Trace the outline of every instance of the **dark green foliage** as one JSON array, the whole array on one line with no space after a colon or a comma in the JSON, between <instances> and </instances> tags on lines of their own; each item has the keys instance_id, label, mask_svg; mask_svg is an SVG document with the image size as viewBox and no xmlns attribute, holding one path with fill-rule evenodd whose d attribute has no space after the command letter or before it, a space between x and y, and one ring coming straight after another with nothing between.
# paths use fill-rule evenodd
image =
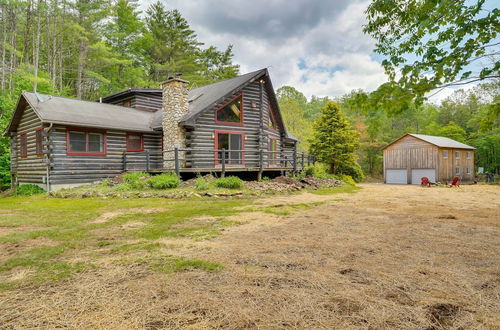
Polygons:
<instances>
[{"instance_id":1,"label":"dark green foliage","mask_svg":"<svg viewBox=\"0 0 500 330\"><path fill-rule=\"evenodd\" d=\"M215 185L220 188L235 189L239 189L243 187L243 180L237 177L233 176L229 176L224 178L220 178L215 181Z\"/></svg>"},{"instance_id":2,"label":"dark green foliage","mask_svg":"<svg viewBox=\"0 0 500 330\"><path fill-rule=\"evenodd\" d=\"M168 173L164 173L159 175L153 176L146 181L146 182L151 188L156 189L170 189L178 187L181 181L180 180L175 174Z\"/></svg>"},{"instance_id":3,"label":"dark green foliage","mask_svg":"<svg viewBox=\"0 0 500 330\"><path fill-rule=\"evenodd\" d=\"M45 193L45 190L36 185L32 184L25 184L18 186L16 189L16 194L22 196L28 196Z\"/></svg>"},{"instance_id":4,"label":"dark green foliage","mask_svg":"<svg viewBox=\"0 0 500 330\"><path fill-rule=\"evenodd\" d=\"M351 125L337 103L330 101L322 110L322 114L318 120L314 123L314 129L313 136L310 142L310 152L320 161L328 164L330 174L344 174L352 176L358 182L362 180L364 176L360 166L357 162L355 152L359 147L359 133L353 129Z\"/></svg>"},{"instance_id":5,"label":"dark green foliage","mask_svg":"<svg viewBox=\"0 0 500 330\"><path fill-rule=\"evenodd\" d=\"M500 15L500 11L493 0L476 1L456 0L437 1L433 0L398 0L394 1L372 0L366 11L368 22L364 28L364 32L372 36L377 42L375 52L386 56L382 63L390 79L389 83L382 85L373 95L379 105L389 105L396 113L406 109L413 99L421 101L424 94L435 88L458 84L462 84L499 76L500 67L497 38Z\"/></svg>"}]
</instances>

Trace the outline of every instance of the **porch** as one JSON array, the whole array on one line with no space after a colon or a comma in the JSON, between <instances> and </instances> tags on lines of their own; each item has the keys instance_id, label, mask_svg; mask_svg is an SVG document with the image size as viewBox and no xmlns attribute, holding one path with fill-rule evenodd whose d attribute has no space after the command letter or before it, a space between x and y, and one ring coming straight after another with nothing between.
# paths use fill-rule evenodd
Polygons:
<instances>
[{"instance_id":1,"label":"porch","mask_svg":"<svg viewBox=\"0 0 500 330\"><path fill-rule=\"evenodd\" d=\"M216 149L194 148L173 148L175 149L163 151L163 159L152 155L148 151L140 152L127 152L123 153L123 171L133 172L142 171L152 173L174 172L178 175L185 173L219 173L222 177L229 172L257 172L259 179L264 172L298 172L315 162L315 156L293 150L271 151L262 149L254 150L236 150Z\"/></svg>"}]
</instances>

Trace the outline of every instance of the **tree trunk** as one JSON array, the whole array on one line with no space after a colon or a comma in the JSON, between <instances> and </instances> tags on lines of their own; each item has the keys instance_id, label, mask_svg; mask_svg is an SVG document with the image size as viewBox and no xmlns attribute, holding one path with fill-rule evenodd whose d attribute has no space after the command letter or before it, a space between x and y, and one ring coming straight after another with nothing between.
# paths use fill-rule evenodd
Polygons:
<instances>
[{"instance_id":1,"label":"tree trunk","mask_svg":"<svg viewBox=\"0 0 500 330\"><path fill-rule=\"evenodd\" d=\"M5 64L6 50L5 46L7 39L7 15L6 6L2 4L2 31L3 35L2 46L2 56L1 77L1 89L4 90L5 88L5 80L6 62Z\"/></svg>"},{"instance_id":2,"label":"tree trunk","mask_svg":"<svg viewBox=\"0 0 500 330\"><path fill-rule=\"evenodd\" d=\"M82 99L83 85L83 79L84 63L86 56L87 51L87 47L85 42L82 37L82 39L80 39L79 50L79 54L78 67L76 83L76 95L78 99Z\"/></svg>"},{"instance_id":3,"label":"tree trunk","mask_svg":"<svg viewBox=\"0 0 500 330\"><path fill-rule=\"evenodd\" d=\"M38 74L39 59L40 47L40 42L41 26L40 22L41 18L40 8L41 0L38 0L37 7L37 30L36 39L34 59L34 92L38 91L37 90Z\"/></svg>"}]
</instances>

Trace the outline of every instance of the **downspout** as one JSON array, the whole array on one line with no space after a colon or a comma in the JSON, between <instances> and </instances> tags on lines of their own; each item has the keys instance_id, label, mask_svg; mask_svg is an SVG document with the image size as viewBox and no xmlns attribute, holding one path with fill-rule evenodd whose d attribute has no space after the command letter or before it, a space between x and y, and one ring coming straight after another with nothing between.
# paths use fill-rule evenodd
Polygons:
<instances>
[{"instance_id":1,"label":"downspout","mask_svg":"<svg viewBox=\"0 0 500 330\"><path fill-rule=\"evenodd\" d=\"M51 166L50 157L50 153L47 153L46 156L47 165L46 172L46 179L47 193L51 192L50 191L50 164ZM49 136L48 134L51 130L53 126L53 125L52 121L47 129L47 137L46 141L48 142L49 140ZM47 150L51 150L49 149L50 145L48 144L47 144Z\"/></svg>"}]
</instances>

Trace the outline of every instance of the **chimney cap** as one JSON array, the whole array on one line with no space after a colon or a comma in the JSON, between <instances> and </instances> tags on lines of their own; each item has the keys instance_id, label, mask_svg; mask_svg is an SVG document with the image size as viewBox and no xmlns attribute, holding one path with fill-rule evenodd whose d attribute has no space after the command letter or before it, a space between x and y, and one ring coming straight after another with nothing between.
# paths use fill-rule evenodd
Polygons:
<instances>
[{"instance_id":1,"label":"chimney cap","mask_svg":"<svg viewBox=\"0 0 500 330\"><path fill-rule=\"evenodd\" d=\"M170 75L167 76L167 80L166 80L160 84L163 86L165 84L170 83L176 81L188 84L190 83L186 80L180 78L182 75L182 73L174 73L174 76L170 76Z\"/></svg>"}]
</instances>

